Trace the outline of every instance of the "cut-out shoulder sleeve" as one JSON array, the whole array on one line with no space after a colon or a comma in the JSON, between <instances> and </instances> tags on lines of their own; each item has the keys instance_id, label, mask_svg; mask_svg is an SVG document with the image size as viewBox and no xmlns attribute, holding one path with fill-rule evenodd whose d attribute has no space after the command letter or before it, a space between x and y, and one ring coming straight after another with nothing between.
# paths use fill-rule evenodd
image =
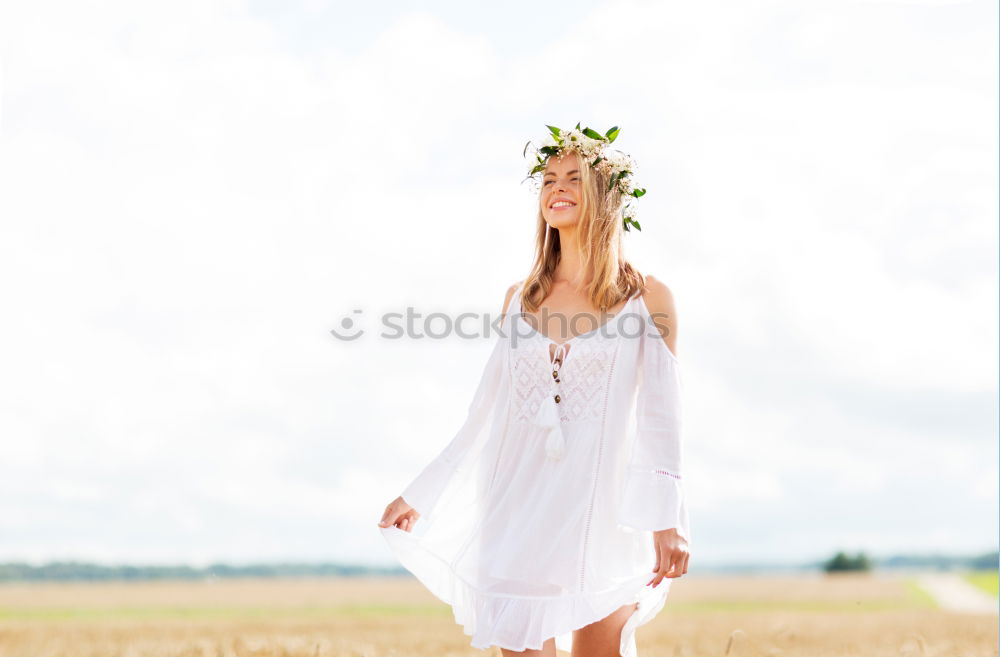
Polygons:
<instances>
[{"instance_id":1,"label":"cut-out shoulder sleeve","mask_svg":"<svg viewBox=\"0 0 1000 657\"><path fill-rule=\"evenodd\" d=\"M635 530L661 530L673 528L691 544L691 539L683 476L682 455L682 424L681 401L682 380L678 359L668 347L647 313L640 341L639 381L636 402L636 430L628 465L618 518L619 524Z\"/></svg>"},{"instance_id":2,"label":"cut-out shoulder sleeve","mask_svg":"<svg viewBox=\"0 0 1000 657\"><path fill-rule=\"evenodd\" d=\"M488 437L491 421L501 400L502 384L506 375L508 351L503 330L497 337L468 410L466 420L452 439L443 449L401 493L404 501L419 512L422 518L430 518L434 513L435 506L455 473L462 470L463 465L474 460L481 450Z\"/></svg>"}]
</instances>

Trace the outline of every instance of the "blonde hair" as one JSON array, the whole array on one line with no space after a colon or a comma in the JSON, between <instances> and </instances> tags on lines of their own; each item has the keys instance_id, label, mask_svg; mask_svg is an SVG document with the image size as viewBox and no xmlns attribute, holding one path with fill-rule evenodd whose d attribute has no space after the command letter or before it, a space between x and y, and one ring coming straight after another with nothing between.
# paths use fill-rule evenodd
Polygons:
<instances>
[{"instance_id":1,"label":"blonde hair","mask_svg":"<svg viewBox=\"0 0 1000 657\"><path fill-rule=\"evenodd\" d=\"M644 276L624 259L623 227L621 216L623 197L616 190L608 191L609 179L607 174L596 170L577 153L571 151L579 159L582 194L580 199L577 229L580 236L580 256L585 271L592 269L593 275L585 290L593 306L602 311L606 311L644 288ZM537 218L535 259L530 273L524 282L521 296L523 311L536 312L553 287L555 270L561 256L561 244L558 230L550 227L544 218L542 211L543 186L539 191L539 204Z\"/></svg>"}]
</instances>

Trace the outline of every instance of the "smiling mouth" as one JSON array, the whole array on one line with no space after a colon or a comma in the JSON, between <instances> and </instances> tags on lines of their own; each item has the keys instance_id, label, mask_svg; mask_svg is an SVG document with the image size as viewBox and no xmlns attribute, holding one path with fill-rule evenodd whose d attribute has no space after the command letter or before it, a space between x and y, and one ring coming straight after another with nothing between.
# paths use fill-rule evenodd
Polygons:
<instances>
[{"instance_id":1,"label":"smiling mouth","mask_svg":"<svg viewBox=\"0 0 1000 657\"><path fill-rule=\"evenodd\" d=\"M554 211L563 210L567 210L576 207L576 204L567 204L563 202L558 202L550 206L550 210L556 210Z\"/></svg>"}]
</instances>

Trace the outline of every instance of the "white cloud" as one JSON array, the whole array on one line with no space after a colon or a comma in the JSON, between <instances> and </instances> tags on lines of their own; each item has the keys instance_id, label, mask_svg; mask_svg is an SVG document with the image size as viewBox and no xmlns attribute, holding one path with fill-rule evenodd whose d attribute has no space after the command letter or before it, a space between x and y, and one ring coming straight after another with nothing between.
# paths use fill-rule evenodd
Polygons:
<instances>
[{"instance_id":1,"label":"white cloud","mask_svg":"<svg viewBox=\"0 0 1000 657\"><path fill-rule=\"evenodd\" d=\"M387 310L498 312L506 287L528 273L534 216L520 149L549 123L623 127L618 145L637 158L649 193L640 206L643 233L628 238L630 257L674 289L681 319L680 353L688 378L688 447L693 511L705 559L726 555L720 544L730 524L780 519L781 537L761 537L755 556L823 556L837 530L859 536L882 527L880 547L906 549L918 512L895 514L894 505L917 498L930 510L976 502L983 514L952 519L956 547L979 549L996 535L995 465L963 475L992 444L996 369L996 116L995 7L988 3L773 3L750 5L717 1L697 4L609 2L551 29L542 22L519 31L491 16L439 10L377 14L354 34L323 38L332 6L317 2L251 11L238 2L85 6L54 2L6 7L0 116L0 277L0 302L12 310L0 348L7 375L1 381L0 476L0 557L87 556L110 559L369 558L380 539L373 524L403 483L458 430L489 347L484 341L363 339L348 345L325 333L357 308L367 329ZM874 495L883 499L864 514L839 516L831 529L824 512ZM933 469L933 487L921 488L916 477Z\"/></svg>"}]
</instances>

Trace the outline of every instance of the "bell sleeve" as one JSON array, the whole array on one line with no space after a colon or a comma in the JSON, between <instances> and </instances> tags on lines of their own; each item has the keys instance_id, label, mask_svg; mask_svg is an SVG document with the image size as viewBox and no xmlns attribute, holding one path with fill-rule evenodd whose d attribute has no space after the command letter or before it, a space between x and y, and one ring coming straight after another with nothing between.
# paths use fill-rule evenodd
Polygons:
<instances>
[{"instance_id":1,"label":"bell sleeve","mask_svg":"<svg viewBox=\"0 0 1000 657\"><path fill-rule=\"evenodd\" d=\"M656 326L649 321L641 336L639 378L635 410L635 435L625 475L618 516L619 525L635 530L655 531L673 528L690 543L691 539L683 476L682 451L681 375L678 358L670 351Z\"/></svg>"},{"instance_id":2,"label":"bell sleeve","mask_svg":"<svg viewBox=\"0 0 1000 657\"><path fill-rule=\"evenodd\" d=\"M464 423L452 439L434 459L426 465L417 477L405 487L401 495L406 503L418 511L422 518L431 518L439 500L454 475L462 470L464 465L473 461L480 452L489 436L488 428L496 407L507 368L507 344L502 333L497 339L475 392Z\"/></svg>"}]
</instances>

